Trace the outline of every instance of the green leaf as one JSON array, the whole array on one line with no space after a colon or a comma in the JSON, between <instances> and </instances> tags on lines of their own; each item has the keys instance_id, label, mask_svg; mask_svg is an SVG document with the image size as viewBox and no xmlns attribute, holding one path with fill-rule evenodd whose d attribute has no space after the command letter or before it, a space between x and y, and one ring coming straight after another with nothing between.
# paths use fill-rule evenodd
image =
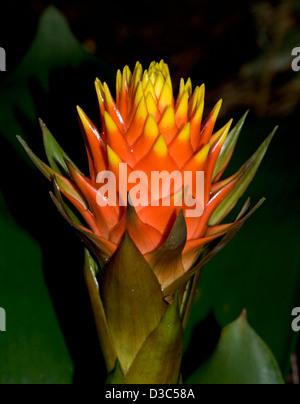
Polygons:
<instances>
[{"instance_id":1,"label":"green leaf","mask_svg":"<svg viewBox=\"0 0 300 404\"><path fill-rule=\"evenodd\" d=\"M125 375L129 369L137 353L150 334L157 326L165 312L166 306L163 300L163 295L157 279L148 263L133 242L126 232L120 245L105 269L104 277L101 286L101 294L105 310L108 325L120 364Z\"/></svg>"},{"instance_id":2,"label":"green leaf","mask_svg":"<svg viewBox=\"0 0 300 404\"><path fill-rule=\"evenodd\" d=\"M167 310L160 323L147 339L138 353L126 376L127 383L132 384L177 384L179 378L179 374L182 354L183 336L183 331L180 319L178 303L178 296L176 295L175 301Z\"/></svg>"},{"instance_id":3,"label":"green leaf","mask_svg":"<svg viewBox=\"0 0 300 404\"><path fill-rule=\"evenodd\" d=\"M213 180L221 173L224 171L228 164L234 151L237 142L245 121L249 112L248 110L241 119L233 129L229 132L223 145L217 160L214 170L213 176Z\"/></svg>"},{"instance_id":4,"label":"green leaf","mask_svg":"<svg viewBox=\"0 0 300 404\"><path fill-rule=\"evenodd\" d=\"M248 323L244 312L239 319L225 327L222 332L220 340L214 353L211 358L192 375L187 382L189 384L285 384L281 372L273 354L265 343Z\"/></svg>"},{"instance_id":5,"label":"green leaf","mask_svg":"<svg viewBox=\"0 0 300 404\"><path fill-rule=\"evenodd\" d=\"M79 218L78 211L76 215L73 211L64 200L61 194L60 190L56 177L53 177L53 187L54 195L57 200L58 203L71 221L80 226L84 226L82 222Z\"/></svg>"},{"instance_id":6,"label":"green leaf","mask_svg":"<svg viewBox=\"0 0 300 404\"><path fill-rule=\"evenodd\" d=\"M40 247L36 240L28 233L20 228L5 205L5 201L0 191L0 243L1 247L0 262L0 306L5 309L7 317L7 332L0 332L0 384L71 384L73 377L73 362L67 346L51 300L41 267L42 257Z\"/></svg>"},{"instance_id":7,"label":"green leaf","mask_svg":"<svg viewBox=\"0 0 300 404\"><path fill-rule=\"evenodd\" d=\"M106 379L106 384L126 384L126 381L121 368L120 365L119 361L117 359L116 364L114 370L109 374L107 380Z\"/></svg>"},{"instance_id":8,"label":"green leaf","mask_svg":"<svg viewBox=\"0 0 300 404\"><path fill-rule=\"evenodd\" d=\"M108 372L113 371L116 360L116 354L108 327L102 301L100 295L99 286L96 277L97 267L96 263L87 249L85 249L85 256L84 273L87 286L93 311L96 325L101 346L103 354L106 364ZM118 373L119 365L117 362L117 367L114 372L114 379Z\"/></svg>"},{"instance_id":9,"label":"green leaf","mask_svg":"<svg viewBox=\"0 0 300 404\"><path fill-rule=\"evenodd\" d=\"M40 160L33 152L26 143L21 137L17 136L18 139L24 148L30 158L36 166L46 178L52 181L53 177L55 177L58 185L60 189L75 199L85 208L83 209L89 209L84 199L69 180L61 176L50 167Z\"/></svg>"},{"instance_id":10,"label":"green leaf","mask_svg":"<svg viewBox=\"0 0 300 404\"><path fill-rule=\"evenodd\" d=\"M40 126L42 130L43 136L44 145L47 157L50 165L53 170L62 175L71 178L69 171L66 164L65 159L69 161L76 169L80 174L81 172L78 168L72 161L69 157L63 150L42 120L40 118Z\"/></svg>"},{"instance_id":11,"label":"green leaf","mask_svg":"<svg viewBox=\"0 0 300 404\"><path fill-rule=\"evenodd\" d=\"M274 130L261 145L258 149L253 155L241 168L239 172L245 171L242 177L238 182L234 188L221 204L216 208L209 221L209 226L215 225L221 222L228 214L232 210L239 200L243 195L253 179L261 163L263 158L274 135L277 129L277 126Z\"/></svg>"}]
</instances>

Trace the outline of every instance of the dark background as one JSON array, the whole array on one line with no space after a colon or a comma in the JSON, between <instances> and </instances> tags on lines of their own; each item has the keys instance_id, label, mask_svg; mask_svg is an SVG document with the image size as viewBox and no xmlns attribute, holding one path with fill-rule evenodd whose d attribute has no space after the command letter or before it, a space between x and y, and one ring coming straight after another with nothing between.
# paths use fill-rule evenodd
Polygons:
<instances>
[{"instance_id":1,"label":"dark background","mask_svg":"<svg viewBox=\"0 0 300 404\"><path fill-rule=\"evenodd\" d=\"M248 311L249 321L271 348L288 380L296 380L297 372L291 378L290 356L295 350L297 335L290 330L292 307L300 306L299 169L298 140L299 136L300 84L299 74L291 71L292 49L300 45L300 1L203 1L153 1L149 2L51 1L65 16L75 37L89 53L83 55L64 31L43 31L43 40L32 45L36 37L39 18L50 3L46 1L8 2L0 8L0 46L7 50L7 72L0 73L0 211L1 215L0 306L7 310L8 332L0 335L0 383L79 383L103 380L99 365L101 357L81 273L82 253L81 243L55 211L48 197L49 185L31 166L14 138L17 133L21 133L39 156L43 156L42 140L36 118L41 116L73 160L85 167L86 163L74 107L78 102L97 124L98 113L93 81L97 75L113 89L116 70L128 64L132 70L138 59L145 69L151 61L163 58L169 65L176 94L180 78L191 77L193 85L206 84L206 114L221 97L224 101L220 116L219 127L232 117L236 120L249 108L250 112L229 171L234 172L254 151L275 125L279 124L279 129L256 179L247 192L255 202L264 195L268 200L226 249L209 263L203 275L185 343L186 351L183 364L184 376L189 376L214 348L221 327L235 319L246 306ZM67 51L62 45L72 42Z\"/></svg>"},{"instance_id":2,"label":"dark background","mask_svg":"<svg viewBox=\"0 0 300 404\"><path fill-rule=\"evenodd\" d=\"M250 107L254 113L262 115L287 115L296 110L299 105L299 87L291 85L296 77L291 75L291 48L297 46L299 19L299 1L295 0L271 1L251 0L240 2L233 0L212 2L208 0L188 0L183 3L170 1L133 2L75 1L27 1L21 2L12 0L1 7L1 46L11 51L7 62L8 70L12 70L22 59L35 34L38 18L47 5L53 4L64 13L70 24L72 31L85 48L102 59L115 69L120 68L127 64L133 68L137 59L146 66L153 60L163 59L168 63L175 83L182 77L191 77L193 83L200 83L204 79L209 91L208 96L215 100L216 96L228 94L225 107L229 109Z\"/></svg>"}]
</instances>

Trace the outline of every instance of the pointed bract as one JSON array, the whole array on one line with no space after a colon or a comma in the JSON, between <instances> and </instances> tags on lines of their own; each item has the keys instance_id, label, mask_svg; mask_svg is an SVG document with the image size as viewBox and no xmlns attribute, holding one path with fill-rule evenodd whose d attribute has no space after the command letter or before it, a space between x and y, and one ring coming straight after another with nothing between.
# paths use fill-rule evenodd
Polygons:
<instances>
[{"instance_id":1,"label":"pointed bract","mask_svg":"<svg viewBox=\"0 0 300 404\"><path fill-rule=\"evenodd\" d=\"M146 339L152 331L156 328L165 312L166 308L160 286L151 268L143 256L137 248L127 233L125 233L124 237L117 251L106 268L103 281L101 287L101 291L108 324L116 351L122 370L126 374L130 368L135 357Z\"/></svg>"},{"instance_id":2,"label":"pointed bract","mask_svg":"<svg viewBox=\"0 0 300 404\"><path fill-rule=\"evenodd\" d=\"M226 138L221 150L218 158L214 168L213 179L214 182L218 180L225 170L227 166L230 161L243 126L246 118L249 112L248 110L237 124L230 132Z\"/></svg>"},{"instance_id":3,"label":"pointed bract","mask_svg":"<svg viewBox=\"0 0 300 404\"><path fill-rule=\"evenodd\" d=\"M183 331L180 319L178 303L177 297L174 303L169 307L161 321L157 327L146 340L137 355L126 377L127 383L134 384L176 384L178 383L183 345ZM163 367L162 364L162 357L163 359Z\"/></svg>"},{"instance_id":4,"label":"pointed bract","mask_svg":"<svg viewBox=\"0 0 300 404\"><path fill-rule=\"evenodd\" d=\"M274 130L261 145L258 149L248 161L244 166L248 166L245 172L242 177L231 192L226 198L215 210L209 221L209 225L212 225L220 223L234 207L238 201L244 193L250 184L254 177L260 165L270 143L277 129L276 127Z\"/></svg>"},{"instance_id":5,"label":"pointed bract","mask_svg":"<svg viewBox=\"0 0 300 404\"><path fill-rule=\"evenodd\" d=\"M146 256L154 272L158 279L163 290L176 279L180 277L184 274L184 270L182 262L182 252L186 243L187 233L186 224L182 210L179 214L171 232L167 240L160 248Z\"/></svg>"}]
</instances>

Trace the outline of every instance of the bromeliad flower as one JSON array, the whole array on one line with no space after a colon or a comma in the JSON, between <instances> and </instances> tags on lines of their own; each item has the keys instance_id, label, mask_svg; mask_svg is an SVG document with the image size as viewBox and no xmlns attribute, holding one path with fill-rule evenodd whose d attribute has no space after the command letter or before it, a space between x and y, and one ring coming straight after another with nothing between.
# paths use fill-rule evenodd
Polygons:
<instances>
[{"instance_id":1,"label":"bromeliad flower","mask_svg":"<svg viewBox=\"0 0 300 404\"><path fill-rule=\"evenodd\" d=\"M36 157L24 141L20 140L33 162L54 185L53 199L60 212L78 232L88 247L85 272L101 343L111 382L121 381L131 383L176 383L178 379L182 346L182 330L186 324L202 266L228 242L262 201L250 211L248 200L234 223L223 224L223 220L235 206L255 175L274 133L267 138L252 157L233 175L225 179L221 179L232 155L247 113L231 131L232 119L222 129L214 130L222 101L218 102L207 118L203 120L205 85L193 89L190 79L186 82L181 79L178 97L174 99L168 66L162 61L158 63L153 62L147 71L138 62L132 74L127 66L117 73L115 101L106 84L97 79L95 84L100 107L101 131L94 125L81 108L78 108L89 164L89 177L84 175L59 146L45 125L41 123L49 166ZM61 194L76 208L80 215L74 213L66 203Z\"/></svg>"}]
</instances>

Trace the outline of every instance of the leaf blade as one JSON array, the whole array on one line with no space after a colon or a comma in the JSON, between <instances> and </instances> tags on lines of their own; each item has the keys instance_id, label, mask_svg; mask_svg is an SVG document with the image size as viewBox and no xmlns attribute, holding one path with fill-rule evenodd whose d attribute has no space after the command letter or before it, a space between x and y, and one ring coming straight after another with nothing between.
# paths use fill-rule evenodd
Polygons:
<instances>
[{"instance_id":1,"label":"leaf blade","mask_svg":"<svg viewBox=\"0 0 300 404\"><path fill-rule=\"evenodd\" d=\"M60 146L56 140L43 121L39 119L40 126L43 134L43 139L45 151L51 168L58 173L71 179L69 171L65 161L65 159L67 160L82 174L78 168Z\"/></svg>"},{"instance_id":2,"label":"leaf blade","mask_svg":"<svg viewBox=\"0 0 300 404\"><path fill-rule=\"evenodd\" d=\"M273 354L265 343L248 323L244 312L238 319L224 328L222 332L220 340L214 353L210 359L203 365L188 379L187 384L285 384L279 367Z\"/></svg>"},{"instance_id":3,"label":"leaf blade","mask_svg":"<svg viewBox=\"0 0 300 404\"><path fill-rule=\"evenodd\" d=\"M223 173L227 166L230 160L242 129L245 121L248 115L249 111L247 111L240 120L235 127L231 130L227 136L223 145L215 166L213 174L213 181Z\"/></svg>"},{"instance_id":4,"label":"leaf blade","mask_svg":"<svg viewBox=\"0 0 300 404\"><path fill-rule=\"evenodd\" d=\"M254 177L261 163L263 158L274 135L277 130L277 126L273 131L265 140L260 146L257 150L247 162L243 165L239 171L246 170L242 177L230 193L224 200L215 210L210 219L208 225L211 226L215 225L221 222L234 207L242 196L250 184Z\"/></svg>"},{"instance_id":5,"label":"leaf blade","mask_svg":"<svg viewBox=\"0 0 300 404\"><path fill-rule=\"evenodd\" d=\"M48 180L52 181L52 178L55 176L58 184L62 191L66 194L73 198L81 205L83 209L87 210L88 208L86 202L70 181L59 174L37 157L24 140L20 136L16 136L32 161L41 172Z\"/></svg>"}]
</instances>

